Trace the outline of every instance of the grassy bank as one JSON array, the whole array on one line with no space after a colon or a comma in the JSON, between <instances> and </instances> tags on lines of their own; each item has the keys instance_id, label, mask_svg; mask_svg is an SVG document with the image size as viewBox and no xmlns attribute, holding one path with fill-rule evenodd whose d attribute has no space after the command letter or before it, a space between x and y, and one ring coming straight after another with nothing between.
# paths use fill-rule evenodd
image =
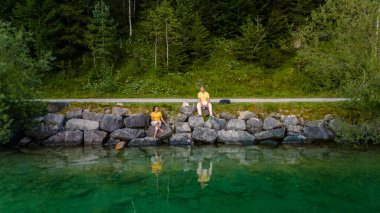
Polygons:
<instances>
[{"instance_id":1,"label":"grassy bank","mask_svg":"<svg viewBox=\"0 0 380 213\"><path fill-rule=\"evenodd\" d=\"M187 71L182 73L168 73L158 70L144 70L133 65L133 62L127 62L112 72L97 80L92 79L88 72L78 73L63 72L45 77L42 85L39 89L40 91L39 98L123 98L154 97L191 98L196 96L200 85L205 85L212 97L219 98L228 97L232 98L251 97L338 97L336 91L319 91L315 88L310 88L307 81L299 70L294 58L290 58L281 66L277 68L265 68L254 63L247 63L236 60L231 49L231 41L217 41L214 45L214 50L207 62L189 67Z\"/></svg>"}]
</instances>

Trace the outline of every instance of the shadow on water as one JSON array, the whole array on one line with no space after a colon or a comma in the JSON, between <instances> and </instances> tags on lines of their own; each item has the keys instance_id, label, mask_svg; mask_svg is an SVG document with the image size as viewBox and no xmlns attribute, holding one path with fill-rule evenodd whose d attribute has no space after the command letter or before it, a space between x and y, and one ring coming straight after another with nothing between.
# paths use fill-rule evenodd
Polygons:
<instances>
[{"instance_id":1,"label":"shadow on water","mask_svg":"<svg viewBox=\"0 0 380 213\"><path fill-rule=\"evenodd\" d=\"M376 149L365 151L350 150L325 145L304 147L284 146L274 149L255 146L244 147L238 146L167 147L132 148L119 151L101 148L66 148L30 150L26 149L18 150L0 149L1 162L0 203L0 212L114 212L179 212L261 212L265 211L276 212L334 212L338 211L353 212L371 212L380 210L380 204L376 201L380 194L380 152Z\"/></svg>"}]
</instances>

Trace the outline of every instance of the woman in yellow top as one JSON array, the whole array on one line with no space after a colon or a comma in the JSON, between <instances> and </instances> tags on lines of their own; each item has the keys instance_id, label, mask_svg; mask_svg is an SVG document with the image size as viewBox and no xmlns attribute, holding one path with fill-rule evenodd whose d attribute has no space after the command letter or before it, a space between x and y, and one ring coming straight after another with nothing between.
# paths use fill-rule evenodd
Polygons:
<instances>
[{"instance_id":1,"label":"woman in yellow top","mask_svg":"<svg viewBox=\"0 0 380 213\"><path fill-rule=\"evenodd\" d=\"M212 173L213 165L213 164L211 161L210 164L209 169L203 169L202 164L202 162L198 162L197 174L198 176L198 182L200 183L201 187L202 188L206 187L210 181Z\"/></svg>"},{"instance_id":2,"label":"woman in yellow top","mask_svg":"<svg viewBox=\"0 0 380 213\"><path fill-rule=\"evenodd\" d=\"M162 123L164 123L166 126L167 124L163 118L161 111L160 111L158 106L154 106L153 108L153 112L151 114L151 125L154 126L155 126L155 131L153 137L155 139L158 132L158 131L163 132L163 130L161 128Z\"/></svg>"}]
</instances>

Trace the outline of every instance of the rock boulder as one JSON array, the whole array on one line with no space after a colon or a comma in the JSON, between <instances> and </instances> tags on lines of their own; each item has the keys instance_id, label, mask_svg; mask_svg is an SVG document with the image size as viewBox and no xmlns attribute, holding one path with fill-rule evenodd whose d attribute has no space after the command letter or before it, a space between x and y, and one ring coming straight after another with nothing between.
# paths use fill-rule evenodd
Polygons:
<instances>
[{"instance_id":1,"label":"rock boulder","mask_svg":"<svg viewBox=\"0 0 380 213\"><path fill-rule=\"evenodd\" d=\"M246 130L246 124L244 120L236 119L232 119L228 121L226 128L228 130L242 131Z\"/></svg>"},{"instance_id":2,"label":"rock boulder","mask_svg":"<svg viewBox=\"0 0 380 213\"><path fill-rule=\"evenodd\" d=\"M115 115L111 115L108 114L104 115L100 123L100 130L103 130L108 132L112 132L123 127L123 120L121 116Z\"/></svg>"},{"instance_id":3,"label":"rock boulder","mask_svg":"<svg viewBox=\"0 0 380 213\"><path fill-rule=\"evenodd\" d=\"M215 130L207 128L201 127L196 127L193 132L192 135L192 137L195 141L205 143L214 143L217 137L217 133Z\"/></svg>"},{"instance_id":4,"label":"rock boulder","mask_svg":"<svg viewBox=\"0 0 380 213\"><path fill-rule=\"evenodd\" d=\"M246 111L241 111L240 113L239 111L239 115L238 119L245 120L252 119L250 118L255 118L257 117L256 114L252 113L254 112Z\"/></svg>"},{"instance_id":5,"label":"rock boulder","mask_svg":"<svg viewBox=\"0 0 380 213\"><path fill-rule=\"evenodd\" d=\"M84 145L102 145L105 141L108 135L107 132L98 130L85 130L84 133Z\"/></svg>"},{"instance_id":6,"label":"rock boulder","mask_svg":"<svg viewBox=\"0 0 380 213\"><path fill-rule=\"evenodd\" d=\"M149 117L143 114L136 114L138 115L133 115L124 119L124 123L127 128L146 128L149 124Z\"/></svg>"},{"instance_id":7,"label":"rock boulder","mask_svg":"<svg viewBox=\"0 0 380 213\"><path fill-rule=\"evenodd\" d=\"M260 119L256 118L252 118L246 121L246 127L249 132L253 134L258 132L262 130L263 126L263 121Z\"/></svg>"},{"instance_id":8,"label":"rock boulder","mask_svg":"<svg viewBox=\"0 0 380 213\"><path fill-rule=\"evenodd\" d=\"M118 129L111 133L110 136L112 138L117 140L128 141L133 140L131 139L142 138L146 136L146 135L144 131L145 130L139 129L124 128L122 129Z\"/></svg>"},{"instance_id":9,"label":"rock boulder","mask_svg":"<svg viewBox=\"0 0 380 213\"><path fill-rule=\"evenodd\" d=\"M174 134L170 139L169 144L172 145L179 145L192 146L194 143L192 137L191 138L191 133L176 133L178 134Z\"/></svg>"},{"instance_id":10,"label":"rock boulder","mask_svg":"<svg viewBox=\"0 0 380 213\"><path fill-rule=\"evenodd\" d=\"M42 145L47 146L74 146L81 145L83 142L83 132L78 130L76 131L66 131L60 132L50 137L42 142Z\"/></svg>"},{"instance_id":11,"label":"rock boulder","mask_svg":"<svg viewBox=\"0 0 380 213\"><path fill-rule=\"evenodd\" d=\"M142 147L153 146L157 146L158 144L158 139L155 139L151 137L146 137L144 138L139 138L131 140L128 144L128 146L133 147Z\"/></svg>"},{"instance_id":12,"label":"rock boulder","mask_svg":"<svg viewBox=\"0 0 380 213\"><path fill-rule=\"evenodd\" d=\"M217 137L217 141L220 143L229 144L248 145L252 145L256 143L256 141L255 137L247 132L243 131L238 131L230 130L224 131L226 130L222 130L218 132Z\"/></svg>"},{"instance_id":13,"label":"rock boulder","mask_svg":"<svg viewBox=\"0 0 380 213\"><path fill-rule=\"evenodd\" d=\"M189 117L188 123L192 130L193 129L197 127L204 127L204 121L203 117L194 116L190 116L192 117Z\"/></svg>"},{"instance_id":14,"label":"rock boulder","mask_svg":"<svg viewBox=\"0 0 380 213\"><path fill-rule=\"evenodd\" d=\"M264 131L259 132L254 134L257 140L261 141L262 140L272 139L273 140L279 140L284 138L285 136L285 128L279 128L275 129L272 129Z\"/></svg>"},{"instance_id":15,"label":"rock boulder","mask_svg":"<svg viewBox=\"0 0 380 213\"><path fill-rule=\"evenodd\" d=\"M264 120L263 124L263 128L264 130L268 130L278 128L283 126L283 124L278 120L272 117L266 117Z\"/></svg>"}]
</instances>

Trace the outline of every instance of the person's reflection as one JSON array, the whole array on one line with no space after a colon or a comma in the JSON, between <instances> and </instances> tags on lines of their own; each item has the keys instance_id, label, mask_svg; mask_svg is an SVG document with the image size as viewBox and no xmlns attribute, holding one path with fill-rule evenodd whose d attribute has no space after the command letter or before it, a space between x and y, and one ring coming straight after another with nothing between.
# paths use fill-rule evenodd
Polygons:
<instances>
[{"instance_id":1,"label":"person's reflection","mask_svg":"<svg viewBox=\"0 0 380 213\"><path fill-rule=\"evenodd\" d=\"M158 155L155 149L155 156L151 157L151 169L152 173L156 175L157 176L159 171L163 170L162 169L162 166L163 162L161 158L162 157Z\"/></svg>"},{"instance_id":2,"label":"person's reflection","mask_svg":"<svg viewBox=\"0 0 380 213\"><path fill-rule=\"evenodd\" d=\"M210 180L212 173L212 167L213 165L211 161L208 169L203 169L202 166L202 162L198 162L197 174L198 176L198 182L199 182L202 189L206 187L210 181Z\"/></svg>"}]
</instances>

